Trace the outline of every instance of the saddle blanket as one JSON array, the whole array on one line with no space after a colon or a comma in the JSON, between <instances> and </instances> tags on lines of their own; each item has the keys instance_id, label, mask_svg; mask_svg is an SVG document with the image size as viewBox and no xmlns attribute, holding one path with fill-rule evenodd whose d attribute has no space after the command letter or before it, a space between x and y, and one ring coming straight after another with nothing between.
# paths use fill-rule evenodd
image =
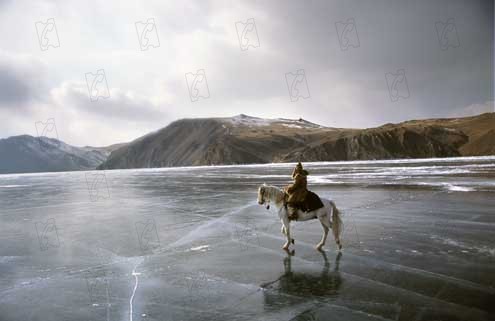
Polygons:
<instances>
[{"instance_id":1,"label":"saddle blanket","mask_svg":"<svg viewBox=\"0 0 495 321\"><path fill-rule=\"evenodd\" d=\"M308 192L304 202L293 204L293 206L305 212L308 212L316 210L321 208L325 206L324 205L319 197L316 193L309 191Z\"/></svg>"}]
</instances>

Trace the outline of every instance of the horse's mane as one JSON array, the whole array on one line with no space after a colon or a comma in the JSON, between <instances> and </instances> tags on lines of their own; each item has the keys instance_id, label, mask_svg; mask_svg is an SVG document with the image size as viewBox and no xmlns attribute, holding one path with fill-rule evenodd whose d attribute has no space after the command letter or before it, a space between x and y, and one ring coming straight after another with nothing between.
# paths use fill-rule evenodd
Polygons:
<instances>
[{"instance_id":1,"label":"horse's mane","mask_svg":"<svg viewBox=\"0 0 495 321\"><path fill-rule=\"evenodd\" d=\"M278 202L279 200L284 194L284 191L278 187L277 186L269 185L262 185L261 188L264 188L265 192L269 197L271 199L276 197Z\"/></svg>"},{"instance_id":2,"label":"horse's mane","mask_svg":"<svg viewBox=\"0 0 495 321\"><path fill-rule=\"evenodd\" d=\"M264 187L263 188L271 193L282 193L283 191L282 189L276 186L272 185L263 185L260 187Z\"/></svg>"}]
</instances>

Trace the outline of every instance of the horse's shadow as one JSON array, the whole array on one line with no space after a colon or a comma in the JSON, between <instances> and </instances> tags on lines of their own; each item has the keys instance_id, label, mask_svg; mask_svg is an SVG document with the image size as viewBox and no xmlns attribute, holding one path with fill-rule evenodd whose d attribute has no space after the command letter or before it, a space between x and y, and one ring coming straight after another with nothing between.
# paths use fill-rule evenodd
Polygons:
<instances>
[{"instance_id":1,"label":"horse's shadow","mask_svg":"<svg viewBox=\"0 0 495 321\"><path fill-rule=\"evenodd\" d=\"M283 261L284 272L277 280L265 283L260 286L266 290L263 291L265 307L273 309L280 308L287 305L301 303L305 300L317 297L329 297L336 296L341 285L342 281L339 270L339 265L342 254L339 252L335 259L334 267L331 271L329 262L325 251L320 251L324 260L323 270L319 273L303 272L293 272L291 259L294 254L289 252Z\"/></svg>"}]
</instances>

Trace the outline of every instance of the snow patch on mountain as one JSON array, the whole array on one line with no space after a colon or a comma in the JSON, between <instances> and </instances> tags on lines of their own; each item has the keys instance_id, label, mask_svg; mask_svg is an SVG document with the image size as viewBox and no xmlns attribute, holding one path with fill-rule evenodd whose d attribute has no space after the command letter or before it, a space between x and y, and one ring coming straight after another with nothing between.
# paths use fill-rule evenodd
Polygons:
<instances>
[{"instance_id":1,"label":"snow patch on mountain","mask_svg":"<svg viewBox=\"0 0 495 321\"><path fill-rule=\"evenodd\" d=\"M230 123L237 126L242 125L250 127L255 126L268 126L272 124L274 120L248 116L243 114L241 114L236 116L225 119Z\"/></svg>"},{"instance_id":2,"label":"snow patch on mountain","mask_svg":"<svg viewBox=\"0 0 495 321\"><path fill-rule=\"evenodd\" d=\"M236 126L259 127L278 125L284 126L290 128L296 128L300 129L309 128L324 128L326 127L316 124L312 123L301 118L297 120L280 118L272 119L254 117L242 114L236 116L224 119L228 122Z\"/></svg>"}]
</instances>

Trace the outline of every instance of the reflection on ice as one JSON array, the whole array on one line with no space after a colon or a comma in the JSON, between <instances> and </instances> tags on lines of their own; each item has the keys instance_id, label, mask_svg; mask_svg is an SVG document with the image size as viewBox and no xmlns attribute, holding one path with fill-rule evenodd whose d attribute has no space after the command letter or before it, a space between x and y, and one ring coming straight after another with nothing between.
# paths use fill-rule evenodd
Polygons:
<instances>
[{"instance_id":1,"label":"reflection on ice","mask_svg":"<svg viewBox=\"0 0 495 321\"><path fill-rule=\"evenodd\" d=\"M268 309L278 306L282 303L280 294L287 294L283 297L286 301L282 304L288 304L294 303L297 304L300 300L300 296L307 298L316 296L321 297L331 297L337 295L339 289L342 282L341 276L339 272L339 262L343 254L339 252L336 256L333 269L330 271L330 265L325 251L319 251L322 255L324 262L320 273L298 272L292 270L292 253L288 253L283 261L284 265L284 273L274 281L268 282L260 285L267 291L263 291L264 299ZM274 292L276 293L275 297L271 294Z\"/></svg>"}]
</instances>

